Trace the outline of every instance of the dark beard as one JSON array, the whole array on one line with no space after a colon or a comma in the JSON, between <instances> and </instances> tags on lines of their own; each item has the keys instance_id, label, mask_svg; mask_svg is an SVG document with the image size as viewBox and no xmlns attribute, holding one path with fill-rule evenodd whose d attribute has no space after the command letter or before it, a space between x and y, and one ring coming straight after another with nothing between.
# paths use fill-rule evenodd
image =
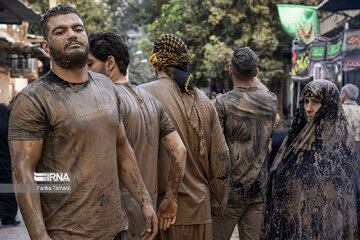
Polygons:
<instances>
[{"instance_id":1,"label":"dark beard","mask_svg":"<svg viewBox=\"0 0 360 240\"><path fill-rule=\"evenodd\" d=\"M76 51L72 53L65 53L58 50L49 46L50 52L50 54L56 64L65 69L75 69L84 67L87 63L88 56L89 50L89 46L87 45L84 52L78 51Z\"/></svg>"}]
</instances>

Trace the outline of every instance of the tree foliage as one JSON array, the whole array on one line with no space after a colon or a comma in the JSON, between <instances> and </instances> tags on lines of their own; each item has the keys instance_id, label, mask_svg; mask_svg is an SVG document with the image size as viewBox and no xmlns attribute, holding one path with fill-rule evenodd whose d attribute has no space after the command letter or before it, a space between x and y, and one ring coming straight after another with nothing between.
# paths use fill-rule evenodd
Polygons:
<instances>
[{"instance_id":1,"label":"tree foliage","mask_svg":"<svg viewBox=\"0 0 360 240\"><path fill-rule=\"evenodd\" d=\"M88 33L101 30L106 31L113 31L123 36L127 35L131 29L140 32L144 29L150 40L144 35L140 38L135 39L123 38L133 42L128 42L132 58L129 74L131 79L139 83L149 80L151 73L149 63L144 61L150 56L152 43L160 36L167 33L175 33L185 41L191 52L191 57L189 69L195 77L194 83L201 87L222 83L224 88L229 90L231 83L227 70L233 51L240 47L248 47L254 50L258 56L258 63L260 71L259 78L270 86L274 86L288 79L288 67L291 57L291 39L282 29L278 15L276 4L282 3L315 6L319 4L321 0L192 0L105 0L101 2L93 0L62 0L62 4L71 4L77 7L84 20ZM42 13L48 8L48 0L28 0L32 8ZM32 26L33 33L39 34L39 30ZM134 54L141 50L142 54Z\"/></svg>"},{"instance_id":2,"label":"tree foliage","mask_svg":"<svg viewBox=\"0 0 360 240\"><path fill-rule=\"evenodd\" d=\"M62 0L60 4L66 5L70 5L76 7L76 8L82 17L85 26L88 34L94 32L104 30L102 31L107 31L111 30L111 26L110 9L107 4L102 3L98 3L94 0ZM26 0L29 2L29 6L34 10L40 14L45 13L49 8L49 0ZM29 29L29 33L35 34L37 35L41 35L40 23L32 23Z\"/></svg>"},{"instance_id":3,"label":"tree foliage","mask_svg":"<svg viewBox=\"0 0 360 240\"><path fill-rule=\"evenodd\" d=\"M161 35L167 33L174 33L180 36L187 44L192 54L190 65L190 69L196 77L195 84L199 86L205 86L210 82L215 83L219 81L230 81L227 72L227 67L229 64L232 52L239 47L248 47L254 50L258 54L260 72L258 77L267 84L275 84L288 77L285 64L290 63L291 51L291 38L283 31L279 19L276 4L283 3L306 5L317 5L321 0L315 0L305 1L301 0L285 1L280 2L273 0L170 0L162 5L160 13L153 22L144 26L151 39L154 40ZM225 84L225 88L229 88L230 84Z\"/></svg>"}]
</instances>

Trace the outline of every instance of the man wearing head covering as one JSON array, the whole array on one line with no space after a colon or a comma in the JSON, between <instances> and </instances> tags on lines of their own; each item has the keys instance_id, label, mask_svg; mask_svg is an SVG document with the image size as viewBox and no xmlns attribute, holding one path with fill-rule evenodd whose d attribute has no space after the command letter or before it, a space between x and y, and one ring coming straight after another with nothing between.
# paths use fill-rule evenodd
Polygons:
<instances>
[{"instance_id":1,"label":"man wearing head covering","mask_svg":"<svg viewBox=\"0 0 360 240\"><path fill-rule=\"evenodd\" d=\"M143 179L152 199L154 205L156 206L158 190L158 152L160 144L170 153L171 159L170 176L169 181L164 182L168 187L166 190L165 197L159 207L160 229L167 228L171 222L175 222L177 210L176 196L185 170L186 150L170 119L159 101L146 91L129 83L126 77L128 66L130 62L130 55L127 46L121 40L120 36L111 32L97 32L89 35L90 52L88 58L88 68L95 72L102 73L109 77L113 82L121 98L120 109L127 137L131 146L134 150ZM128 216L129 220L129 229L128 234L130 239L140 239L144 223L142 219L139 205L126 189L122 189L121 193Z\"/></svg>"},{"instance_id":2,"label":"man wearing head covering","mask_svg":"<svg viewBox=\"0 0 360 240\"><path fill-rule=\"evenodd\" d=\"M358 97L359 93L359 90L357 86L353 84L346 84L342 89L341 93L341 97L343 102L343 106L344 112L349 124L353 130L355 135L355 137L357 144L357 152L360 158L360 107L357 103L356 101Z\"/></svg>"},{"instance_id":3,"label":"man wearing head covering","mask_svg":"<svg viewBox=\"0 0 360 240\"><path fill-rule=\"evenodd\" d=\"M256 77L258 72L257 63L257 56L251 49L245 48L239 48L233 54L229 71L234 83L234 89L216 98L214 104L217 111L224 134L230 151L231 163L230 186L230 193L228 203L224 215L214 220L213 227L214 239L230 239L235 226L238 225L240 239L260 239L261 226L265 201L267 174L266 154L268 149L271 134L276 117L277 105L277 99L276 95L268 90Z\"/></svg>"},{"instance_id":4,"label":"man wearing head covering","mask_svg":"<svg viewBox=\"0 0 360 240\"><path fill-rule=\"evenodd\" d=\"M155 41L152 55L150 59L152 64L158 75L158 80L141 86L148 91L161 102L176 128L187 149L187 157L184 177L178 193L178 212L175 224L166 231L160 231L161 239L212 239L212 232L211 227L212 217L222 215L227 199L229 152L215 110L207 96L191 84L193 76L187 70L190 54L184 42L177 36L170 34L166 34ZM165 160L169 156L162 155Z\"/></svg>"}]
</instances>

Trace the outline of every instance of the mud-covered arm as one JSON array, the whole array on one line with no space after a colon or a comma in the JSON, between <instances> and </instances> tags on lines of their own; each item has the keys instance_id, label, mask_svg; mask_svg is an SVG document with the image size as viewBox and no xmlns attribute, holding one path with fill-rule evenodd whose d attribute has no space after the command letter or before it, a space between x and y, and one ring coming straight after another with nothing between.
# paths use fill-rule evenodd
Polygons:
<instances>
[{"instance_id":1,"label":"mud-covered arm","mask_svg":"<svg viewBox=\"0 0 360 240\"><path fill-rule=\"evenodd\" d=\"M175 223L176 219L177 209L177 204L176 202L178 190L183 178L185 170L187 151L180 137L175 130L161 139L161 143L169 153L171 158L171 162L169 176L169 182L165 196L164 200L161 203L158 210L158 215L160 222L160 229L167 229L170 225Z\"/></svg>"},{"instance_id":2,"label":"mud-covered arm","mask_svg":"<svg viewBox=\"0 0 360 240\"><path fill-rule=\"evenodd\" d=\"M166 192L165 197L173 200L177 198L177 194L184 175L185 169L187 151L180 137L176 131L174 131L161 139L161 143L169 153L171 158L171 162L169 176L169 185Z\"/></svg>"},{"instance_id":3,"label":"mud-covered arm","mask_svg":"<svg viewBox=\"0 0 360 240\"><path fill-rule=\"evenodd\" d=\"M9 144L11 155L13 183L16 184L36 184L33 178L33 175L40 158L43 146L43 140L10 140ZM33 193L27 192L25 193L16 193L18 204L26 226L31 239L50 239L47 233L43 218L40 201L40 193Z\"/></svg>"},{"instance_id":4,"label":"mud-covered arm","mask_svg":"<svg viewBox=\"0 0 360 240\"><path fill-rule=\"evenodd\" d=\"M33 95L30 95L20 92L16 97L10 107L9 128L9 133L8 135L12 166L12 175L14 184L37 184L33 177L38 163L41 157L43 146L43 140L46 134L46 112L40 100ZM31 239L50 239L46 230L43 218L39 193L34 193L27 192L23 193L16 193L16 198L26 226Z\"/></svg>"},{"instance_id":5,"label":"mud-covered arm","mask_svg":"<svg viewBox=\"0 0 360 240\"><path fill-rule=\"evenodd\" d=\"M151 198L146 188L140 173L135 156L131 147L127 140L123 124L121 121L118 128L117 141L117 153L118 169L119 177L125 186L133 196L140 204L142 209L142 213L146 223L146 231L149 236L150 239L154 238L157 233L158 229L158 222L152 203Z\"/></svg>"},{"instance_id":6,"label":"mud-covered arm","mask_svg":"<svg viewBox=\"0 0 360 240\"><path fill-rule=\"evenodd\" d=\"M212 115L212 123L211 130L212 128L211 141L211 148L209 157L210 162L211 186L211 210L213 216L218 216L222 215L225 209L227 203L229 191L229 184L230 162L230 157L229 152L223 133L222 129L219 122L217 114L213 107L210 112Z\"/></svg>"}]
</instances>

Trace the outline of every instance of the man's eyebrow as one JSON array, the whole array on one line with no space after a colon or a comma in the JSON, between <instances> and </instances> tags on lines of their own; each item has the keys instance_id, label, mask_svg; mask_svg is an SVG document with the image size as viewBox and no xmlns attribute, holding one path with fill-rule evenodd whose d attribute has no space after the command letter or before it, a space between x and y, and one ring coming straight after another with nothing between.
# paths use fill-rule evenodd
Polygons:
<instances>
[{"instance_id":1,"label":"man's eyebrow","mask_svg":"<svg viewBox=\"0 0 360 240\"><path fill-rule=\"evenodd\" d=\"M68 27L64 25L60 25L58 26L57 26L53 29L51 33L53 33L57 30L60 29L64 29ZM79 23L78 23L76 24L75 24L71 26L72 28L79 27L79 26L83 28L85 27L81 24Z\"/></svg>"}]
</instances>

